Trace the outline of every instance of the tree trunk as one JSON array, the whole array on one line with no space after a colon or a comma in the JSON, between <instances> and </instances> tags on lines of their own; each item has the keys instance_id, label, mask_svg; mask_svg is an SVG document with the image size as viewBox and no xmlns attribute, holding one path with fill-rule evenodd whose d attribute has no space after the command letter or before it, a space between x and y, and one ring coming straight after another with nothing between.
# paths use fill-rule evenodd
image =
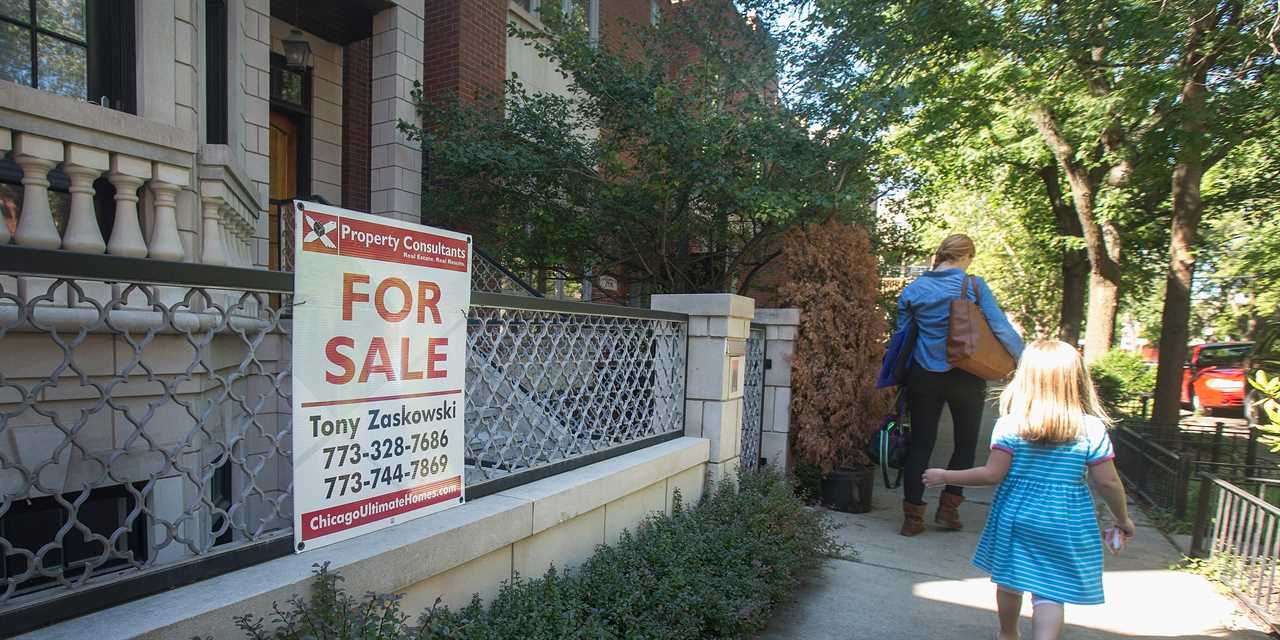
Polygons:
<instances>
[{"instance_id":1,"label":"tree trunk","mask_svg":"<svg viewBox=\"0 0 1280 640\"><path fill-rule=\"evenodd\" d=\"M1206 136L1205 87L1205 73L1199 72L1186 79L1182 92L1183 121L1180 126L1181 145L1172 174L1172 221L1169 263L1166 280L1152 421L1159 424L1173 424L1180 420L1180 389L1182 369L1188 347L1192 284L1195 265L1194 249L1197 243L1198 229L1203 210L1200 188L1205 169Z\"/></svg>"},{"instance_id":2,"label":"tree trunk","mask_svg":"<svg viewBox=\"0 0 1280 640\"><path fill-rule=\"evenodd\" d=\"M1063 287L1062 292L1062 304L1059 321L1059 339L1074 346L1079 344L1084 317L1085 306L1089 277L1089 264L1084 250L1066 250L1063 257L1062 274Z\"/></svg>"},{"instance_id":3,"label":"tree trunk","mask_svg":"<svg viewBox=\"0 0 1280 640\"><path fill-rule=\"evenodd\" d=\"M1086 362L1094 362L1109 350L1113 341L1119 294L1120 277L1119 260L1120 252L1114 241L1095 217L1096 190L1101 180L1091 174L1077 161L1075 148L1062 134L1052 113L1045 106L1033 110L1032 119L1066 177L1071 189L1072 200L1085 242L1090 268L1089 300L1084 355Z\"/></svg>"},{"instance_id":4,"label":"tree trunk","mask_svg":"<svg viewBox=\"0 0 1280 640\"><path fill-rule=\"evenodd\" d=\"M1084 317L1089 271L1088 255L1084 249L1063 248L1061 259L1062 296L1058 326L1058 338L1074 347L1079 343ZM1047 164L1038 171L1045 186L1056 221L1056 230L1059 236L1073 238L1083 238L1083 232L1078 215L1072 205L1063 196L1057 164Z\"/></svg>"}]
</instances>

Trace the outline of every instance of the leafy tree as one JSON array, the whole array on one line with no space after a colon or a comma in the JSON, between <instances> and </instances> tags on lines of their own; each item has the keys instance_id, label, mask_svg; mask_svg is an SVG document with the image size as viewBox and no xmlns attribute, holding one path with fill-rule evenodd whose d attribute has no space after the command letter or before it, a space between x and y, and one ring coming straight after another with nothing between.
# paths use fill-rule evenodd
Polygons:
<instances>
[{"instance_id":1,"label":"leafy tree","mask_svg":"<svg viewBox=\"0 0 1280 640\"><path fill-rule=\"evenodd\" d=\"M1275 7L1263 2L1084 0L937 3L926 0L815 0L805 4L811 36L820 44L801 54L814 108L861 131L891 122L922 119L950 126L986 127L996 115L1008 115L1031 125L1063 175L1083 236L1091 268L1085 357L1095 360L1110 347L1125 269L1123 256L1137 245L1127 230L1150 226L1130 216L1169 215L1168 277L1162 346L1185 350L1185 321L1196 228L1200 217L1199 183L1205 169L1229 154L1235 143L1263 135L1276 118L1275 69L1280 48ZM1181 353L1162 353L1162 390L1181 362ZM1143 270L1154 256L1140 256Z\"/></svg>"},{"instance_id":2,"label":"leafy tree","mask_svg":"<svg viewBox=\"0 0 1280 640\"><path fill-rule=\"evenodd\" d=\"M1205 174L1246 140L1273 138L1280 130L1275 120L1280 116L1280 7L1256 0L1223 1L1183 0L1162 3L1163 40L1152 40L1143 33L1137 34L1147 56L1160 55L1160 61L1146 62L1150 74L1164 84L1153 110L1173 134L1174 150L1171 184L1172 220L1153 420L1169 422L1178 419L1181 369L1186 354L1198 238L1204 203L1201 191Z\"/></svg>"},{"instance_id":3,"label":"leafy tree","mask_svg":"<svg viewBox=\"0 0 1280 640\"><path fill-rule=\"evenodd\" d=\"M1149 90L1143 78L1120 74L1111 65L1129 32L1159 8L1126 2L962 2L938 3L925 0L814 0L810 22L822 43L805 58L809 87L829 117L847 123L878 119L874 114L886 114L887 120L924 119L940 130L956 126L984 127L997 116L1010 118L1031 129L1050 154L1067 188L1089 259L1090 274L1086 356L1099 357L1111 344L1122 276L1121 263L1123 240L1116 212L1106 207L1105 192L1127 185L1147 134L1158 125L1149 118Z\"/></svg>"},{"instance_id":4,"label":"leafy tree","mask_svg":"<svg viewBox=\"0 0 1280 640\"><path fill-rule=\"evenodd\" d=\"M547 16L547 32L513 32L558 66L572 86L569 96L530 91L514 76L497 102L419 101L424 127L402 126L424 141L430 153L424 200L426 216L438 223L468 229L519 270L550 270L573 280L609 274L648 292L710 292L746 290L761 267L778 256L777 241L789 227L831 216L869 221L861 145L814 128L777 100L774 44L754 22L738 14L728 0L673 6L657 27L630 25L634 47L596 47L571 16Z\"/></svg>"}]
</instances>

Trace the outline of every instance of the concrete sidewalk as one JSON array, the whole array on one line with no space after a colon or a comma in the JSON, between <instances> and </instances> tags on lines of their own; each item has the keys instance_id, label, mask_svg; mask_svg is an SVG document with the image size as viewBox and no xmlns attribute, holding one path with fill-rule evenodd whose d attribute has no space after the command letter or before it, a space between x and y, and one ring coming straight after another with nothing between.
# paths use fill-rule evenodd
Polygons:
<instances>
[{"instance_id":1,"label":"concrete sidewalk","mask_svg":"<svg viewBox=\"0 0 1280 640\"><path fill-rule=\"evenodd\" d=\"M793 602L779 609L762 638L770 640L933 639L987 640L993 637L997 627L993 586L986 575L969 564L992 498L993 489L968 490L962 513L965 531L941 531L931 525L938 491L927 493L929 531L912 539L899 536L901 492L889 492L877 481L875 511L862 515L830 513L840 527L836 535L858 554L858 561L830 560L819 575L797 593ZM1099 606L1067 606L1065 638L1079 640L1135 638L1150 639L1269 638L1260 625L1249 618L1235 600L1220 593L1213 583L1197 575L1169 569L1182 558L1176 549L1134 509L1132 513L1140 532L1121 556L1108 556L1105 580L1107 603ZM934 454L934 465L943 467L952 450L950 425L943 425ZM988 407L985 432L980 439L979 458L984 459L994 411ZM1030 598L1024 604L1023 637L1030 638Z\"/></svg>"}]
</instances>

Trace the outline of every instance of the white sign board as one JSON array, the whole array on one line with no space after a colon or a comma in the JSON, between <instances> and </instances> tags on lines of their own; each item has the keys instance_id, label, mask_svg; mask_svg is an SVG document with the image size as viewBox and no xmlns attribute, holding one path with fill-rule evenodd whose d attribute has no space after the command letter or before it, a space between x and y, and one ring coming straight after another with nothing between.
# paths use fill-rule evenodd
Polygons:
<instances>
[{"instance_id":1,"label":"white sign board","mask_svg":"<svg viewBox=\"0 0 1280 640\"><path fill-rule=\"evenodd\" d=\"M466 365L466 321L470 298L471 240L465 235L307 202L295 202L295 289L292 355L293 476L295 549L300 552L347 539L460 504L463 498L464 380Z\"/></svg>"}]
</instances>

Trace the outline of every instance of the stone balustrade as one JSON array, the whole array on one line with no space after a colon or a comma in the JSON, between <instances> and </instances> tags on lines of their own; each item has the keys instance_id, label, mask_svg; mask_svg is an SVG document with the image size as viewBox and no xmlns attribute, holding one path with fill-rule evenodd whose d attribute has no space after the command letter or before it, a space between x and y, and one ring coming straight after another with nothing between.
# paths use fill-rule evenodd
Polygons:
<instances>
[{"instance_id":1,"label":"stone balustrade","mask_svg":"<svg viewBox=\"0 0 1280 640\"><path fill-rule=\"evenodd\" d=\"M190 167L0 127L0 156L9 155L22 171L23 196L14 231L0 223L0 243L84 253L104 253L129 257L223 265L252 266L253 215L245 215L243 204L226 189L221 180L196 180ZM50 172L59 167L69 182L70 208L63 225L56 224L50 197ZM95 203L95 181L103 177L115 188L112 222L108 236L104 238L99 223L99 212Z\"/></svg>"}]
</instances>

